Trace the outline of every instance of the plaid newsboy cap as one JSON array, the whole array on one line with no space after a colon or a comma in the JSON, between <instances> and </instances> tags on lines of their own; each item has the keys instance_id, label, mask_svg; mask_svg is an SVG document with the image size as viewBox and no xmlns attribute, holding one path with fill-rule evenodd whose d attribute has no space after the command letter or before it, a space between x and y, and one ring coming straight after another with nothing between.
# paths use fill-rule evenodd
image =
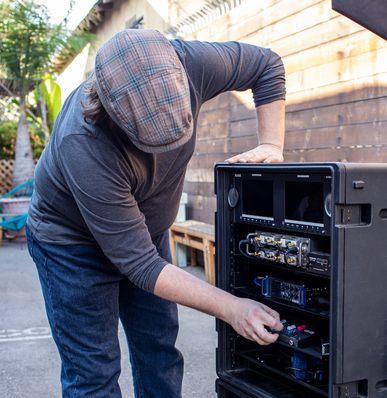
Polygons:
<instances>
[{"instance_id":1,"label":"plaid newsboy cap","mask_svg":"<svg viewBox=\"0 0 387 398\"><path fill-rule=\"evenodd\" d=\"M105 43L96 54L95 69L97 92L106 111L113 120L129 137L133 144L144 152L153 153L165 152L176 148L184 144L191 138L193 130L193 122L188 81L186 73L171 43L159 31L148 29L128 29L118 33Z\"/></svg>"}]
</instances>

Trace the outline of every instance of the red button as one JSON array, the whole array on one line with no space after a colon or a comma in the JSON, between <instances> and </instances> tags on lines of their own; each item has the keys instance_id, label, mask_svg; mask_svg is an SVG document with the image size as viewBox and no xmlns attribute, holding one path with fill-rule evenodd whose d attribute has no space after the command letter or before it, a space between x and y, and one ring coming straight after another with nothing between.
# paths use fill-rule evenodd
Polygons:
<instances>
[{"instance_id":1,"label":"red button","mask_svg":"<svg viewBox=\"0 0 387 398\"><path fill-rule=\"evenodd\" d=\"M306 329L307 327L307 325L301 325L297 327L297 329L298 331L302 331Z\"/></svg>"}]
</instances>

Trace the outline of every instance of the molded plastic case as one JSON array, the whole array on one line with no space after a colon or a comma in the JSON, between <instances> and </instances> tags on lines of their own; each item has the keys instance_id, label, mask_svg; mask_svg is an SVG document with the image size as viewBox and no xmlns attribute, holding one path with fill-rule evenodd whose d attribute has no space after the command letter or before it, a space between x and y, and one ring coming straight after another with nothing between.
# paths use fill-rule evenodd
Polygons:
<instances>
[{"instance_id":1,"label":"molded plastic case","mask_svg":"<svg viewBox=\"0 0 387 398\"><path fill-rule=\"evenodd\" d=\"M273 398L387 398L387 164L316 163L295 164L217 164L215 168L215 192L217 196L216 229L216 283L218 287L238 296L260 301L278 311L283 319L299 328L310 328L317 336L312 346L300 348L279 341L269 346L260 346L241 337L226 323L218 321L217 373L219 378L217 384L218 397ZM245 237L258 235L263 232L280 236L262 244L265 250L271 244L275 253L280 241L292 237L309 238L311 243L306 262L302 267L283 262L283 257L274 255L274 261L257 257ZM304 308L288 301L262 295L258 286L254 285L254 278L267 276L306 286L319 287L329 295L323 297L317 296Z\"/></svg>"}]
</instances>

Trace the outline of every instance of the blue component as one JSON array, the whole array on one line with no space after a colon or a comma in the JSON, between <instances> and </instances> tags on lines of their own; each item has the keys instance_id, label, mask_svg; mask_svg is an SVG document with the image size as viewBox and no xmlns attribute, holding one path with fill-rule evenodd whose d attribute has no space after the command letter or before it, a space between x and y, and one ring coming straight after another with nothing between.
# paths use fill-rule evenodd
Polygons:
<instances>
[{"instance_id":1,"label":"blue component","mask_svg":"<svg viewBox=\"0 0 387 398\"><path fill-rule=\"evenodd\" d=\"M272 297L271 283L272 279L273 278L267 277L263 279L262 278L261 285L262 289L261 292L263 296L268 297Z\"/></svg>"},{"instance_id":2,"label":"blue component","mask_svg":"<svg viewBox=\"0 0 387 398\"><path fill-rule=\"evenodd\" d=\"M254 282L256 285L261 287L261 293L264 297L273 298L271 297L277 298L291 302L298 305L302 308L304 308L307 306L308 296L308 292L306 287L302 285L293 284L282 280L267 276L264 278L255 278Z\"/></svg>"},{"instance_id":3,"label":"blue component","mask_svg":"<svg viewBox=\"0 0 387 398\"><path fill-rule=\"evenodd\" d=\"M295 378L302 381L306 381L308 378L308 360L307 356L303 354L295 351L292 357L292 366Z\"/></svg>"},{"instance_id":4,"label":"blue component","mask_svg":"<svg viewBox=\"0 0 387 398\"><path fill-rule=\"evenodd\" d=\"M287 327L286 325L282 333L283 335L291 337L297 334L297 329L296 325L288 325Z\"/></svg>"},{"instance_id":5,"label":"blue component","mask_svg":"<svg viewBox=\"0 0 387 398\"><path fill-rule=\"evenodd\" d=\"M300 307L305 308L307 304L307 288L304 286L300 286L300 304L299 302Z\"/></svg>"},{"instance_id":6,"label":"blue component","mask_svg":"<svg viewBox=\"0 0 387 398\"><path fill-rule=\"evenodd\" d=\"M320 359L308 356L302 353L298 352L294 352L291 360L293 372L294 377L299 380L307 382L313 382L322 383L326 382L327 376L327 371L322 367L322 363Z\"/></svg>"}]
</instances>

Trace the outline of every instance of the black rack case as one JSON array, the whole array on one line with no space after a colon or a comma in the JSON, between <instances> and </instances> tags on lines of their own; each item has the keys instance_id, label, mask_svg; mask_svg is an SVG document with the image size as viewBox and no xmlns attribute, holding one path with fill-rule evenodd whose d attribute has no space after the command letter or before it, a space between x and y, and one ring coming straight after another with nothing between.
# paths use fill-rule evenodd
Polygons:
<instances>
[{"instance_id":1,"label":"black rack case","mask_svg":"<svg viewBox=\"0 0 387 398\"><path fill-rule=\"evenodd\" d=\"M233 294L263 302L278 311L285 318L291 317L313 323L329 343L330 356L320 357L320 343L309 349L299 349L279 343L262 347L241 337L228 325L221 321L217 322L218 341L217 356L217 397L274 398L380 398L387 396L387 164L304 163L299 164L216 164L215 169L215 192L217 196L216 227L216 283L218 287ZM320 274L254 257L248 258L240 253L237 242L256 231L308 238L330 257L329 271ZM270 275L301 284L320 285L328 289L329 303L325 310L302 308L286 301L262 296L258 288L254 288L252 278L257 274ZM318 222L288 220L287 201L297 202L298 187L293 181L300 181L301 190L311 191L308 182L321 181L324 198L317 205L325 204L324 216L318 211ZM304 358L316 357L319 364L326 367L325 382L298 380L287 364L282 365L281 360L287 363L297 349ZM273 186L273 206L258 203L261 197L270 201L270 195L253 189L254 200L248 198L252 186L262 180L271 181L260 185L269 191ZM254 205L265 214L262 218L243 213L243 205L250 210ZM320 189L318 183L311 187Z\"/></svg>"}]
</instances>

